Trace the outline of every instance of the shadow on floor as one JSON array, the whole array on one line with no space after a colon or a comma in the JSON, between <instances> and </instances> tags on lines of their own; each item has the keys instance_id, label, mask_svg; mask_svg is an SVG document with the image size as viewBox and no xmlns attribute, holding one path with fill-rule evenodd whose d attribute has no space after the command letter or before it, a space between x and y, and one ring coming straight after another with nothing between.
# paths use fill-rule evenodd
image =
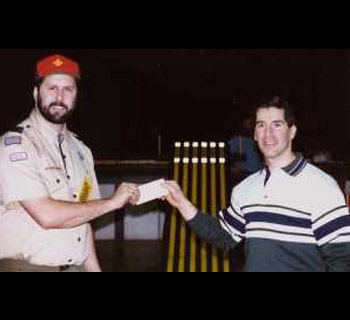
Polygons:
<instances>
[{"instance_id":1,"label":"shadow on floor","mask_svg":"<svg viewBox=\"0 0 350 320\"><path fill-rule=\"evenodd\" d=\"M103 272L161 272L161 241L97 241L96 247Z\"/></svg>"},{"instance_id":2,"label":"shadow on floor","mask_svg":"<svg viewBox=\"0 0 350 320\"><path fill-rule=\"evenodd\" d=\"M162 245L161 241L143 241L98 241L96 244L97 251L103 272L162 272L161 266L162 256ZM236 251L233 257L236 263L232 265L232 271L237 272L242 272L243 270L244 261L243 246L240 246Z\"/></svg>"}]
</instances>

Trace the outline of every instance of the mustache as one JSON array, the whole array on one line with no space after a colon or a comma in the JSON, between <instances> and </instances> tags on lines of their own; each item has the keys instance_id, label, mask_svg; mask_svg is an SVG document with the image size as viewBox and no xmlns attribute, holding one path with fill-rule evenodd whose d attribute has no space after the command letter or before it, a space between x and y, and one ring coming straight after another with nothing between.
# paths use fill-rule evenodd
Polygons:
<instances>
[{"instance_id":1,"label":"mustache","mask_svg":"<svg viewBox=\"0 0 350 320\"><path fill-rule=\"evenodd\" d=\"M58 102L53 102L49 104L48 108L50 109L55 106L63 107L64 108L68 111L68 106L62 102L60 102L56 101Z\"/></svg>"}]
</instances>

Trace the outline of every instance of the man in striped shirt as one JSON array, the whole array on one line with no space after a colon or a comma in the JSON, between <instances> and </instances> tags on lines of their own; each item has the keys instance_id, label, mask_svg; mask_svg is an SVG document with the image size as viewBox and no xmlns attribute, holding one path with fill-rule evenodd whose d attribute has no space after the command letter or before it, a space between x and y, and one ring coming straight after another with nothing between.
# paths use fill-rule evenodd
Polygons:
<instances>
[{"instance_id":1,"label":"man in striped shirt","mask_svg":"<svg viewBox=\"0 0 350 320\"><path fill-rule=\"evenodd\" d=\"M204 240L224 250L233 250L244 238L246 242L246 272L338 272L350 271L350 217L343 193L333 178L309 163L302 156L293 152L292 144L297 132L293 110L285 101L278 97L258 107L256 113L255 139L265 159L265 169L247 178L233 190L231 206L219 213L219 219L200 213L183 194L177 182L166 182L164 186L169 191L168 202L177 208L193 230Z\"/></svg>"}]
</instances>

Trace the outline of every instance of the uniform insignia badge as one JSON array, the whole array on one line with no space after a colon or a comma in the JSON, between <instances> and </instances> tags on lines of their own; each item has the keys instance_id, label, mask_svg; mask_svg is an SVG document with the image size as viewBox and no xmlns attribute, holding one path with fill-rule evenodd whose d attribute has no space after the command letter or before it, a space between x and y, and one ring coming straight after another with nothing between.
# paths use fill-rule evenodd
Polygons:
<instances>
[{"instance_id":1,"label":"uniform insignia badge","mask_svg":"<svg viewBox=\"0 0 350 320\"><path fill-rule=\"evenodd\" d=\"M52 63L56 66L57 67L58 67L62 66L64 62L59 58L57 59Z\"/></svg>"},{"instance_id":2,"label":"uniform insignia badge","mask_svg":"<svg viewBox=\"0 0 350 320\"><path fill-rule=\"evenodd\" d=\"M83 161L84 161L84 157L82 153L80 152L82 151L78 151L78 155L80 160Z\"/></svg>"},{"instance_id":3,"label":"uniform insignia badge","mask_svg":"<svg viewBox=\"0 0 350 320\"><path fill-rule=\"evenodd\" d=\"M11 136L13 137L9 137L5 138L5 146L16 145L21 145L22 143L22 137L18 136Z\"/></svg>"},{"instance_id":4,"label":"uniform insignia badge","mask_svg":"<svg viewBox=\"0 0 350 320\"><path fill-rule=\"evenodd\" d=\"M91 197L93 189L93 182L91 178L87 177L86 177L83 182L83 185L80 192L79 193L79 202L83 202L82 203L89 201Z\"/></svg>"},{"instance_id":5,"label":"uniform insignia badge","mask_svg":"<svg viewBox=\"0 0 350 320\"><path fill-rule=\"evenodd\" d=\"M10 154L10 161L13 162L17 162L24 161L28 160L28 157L26 152L21 152L17 153L14 153Z\"/></svg>"}]
</instances>

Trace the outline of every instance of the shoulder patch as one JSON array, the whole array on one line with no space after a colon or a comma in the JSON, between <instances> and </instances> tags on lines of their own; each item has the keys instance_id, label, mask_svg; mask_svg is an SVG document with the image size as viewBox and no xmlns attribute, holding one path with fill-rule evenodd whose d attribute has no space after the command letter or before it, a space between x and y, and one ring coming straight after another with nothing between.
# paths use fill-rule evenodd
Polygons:
<instances>
[{"instance_id":1,"label":"shoulder patch","mask_svg":"<svg viewBox=\"0 0 350 320\"><path fill-rule=\"evenodd\" d=\"M28 160L28 157L26 152L21 152L17 153L14 153L10 154L10 161L13 162L17 162L24 161Z\"/></svg>"},{"instance_id":2,"label":"shoulder patch","mask_svg":"<svg viewBox=\"0 0 350 320\"><path fill-rule=\"evenodd\" d=\"M5 138L5 146L17 145L21 145L22 143L22 137L18 136L13 136Z\"/></svg>"}]
</instances>

